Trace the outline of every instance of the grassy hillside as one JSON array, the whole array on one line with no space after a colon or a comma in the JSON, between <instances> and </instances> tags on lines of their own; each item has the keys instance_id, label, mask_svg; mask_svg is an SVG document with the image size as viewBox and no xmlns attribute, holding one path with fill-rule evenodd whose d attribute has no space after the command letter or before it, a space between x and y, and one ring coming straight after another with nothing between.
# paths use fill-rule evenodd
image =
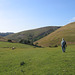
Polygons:
<instances>
[{"instance_id":1,"label":"grassy hillside","mask_svg":"<svg viewBox=\"0 0 75 75\"><path fill-rule=\"evenodd\" d=\"M14 44L15 43L10 43L10 44L6 42L7 43L3 42L0 42L0 75L75 75L75 45L71 45L67 47L66 52L67 53L63 53L60 47L56 48L34 48L30 46L16 43ZM12 47L10 46L13 45L17 47L15 50L11 50L11 48L9 48L8 47ZM21 63L22 62L26 63L24 65L20 65ZM5 45L7 45L7 47L6 49L5 47L4 49ZM29 47L27 48L24 47Z\"/></svg>"},{"instance_id":2,"label":"grassy hillside","mask_svg":"<svg viewBox=\"0 0 75 75\"><path fill-rule=\"evenodd\" d=\"M38 41L38 45L45 46L59 45L60 45L60 42L63 37L67 42L67 44L75 44L75 22L72 23L68 24L58 29L52 33L45 37L35 42L36 44Z\"/></svg>"},{"instance_id":3,"label":"grassy hillside","mask_svg":"<svg viewBox=\"0 0 75 75\"><path fill-rule=\"evenodd\" d=\"M10 35L6 36L6 38L17 41L18 43L21 39L34 41L38 40L43 37L49 34L59 28L61 27L53 26L47 26L49 27L45 27L31 30L21 32Z\"/></svg>"},{"instance_id":4,"label":"grassy hillside","mask_svg":"<svg viewBox=\"0 0 75 75\"><path fill-rule=\"evenodd\" d=\"M0 37L0 41L7 41L7 39L1 36Z\"/></svg>"}]
</instances>

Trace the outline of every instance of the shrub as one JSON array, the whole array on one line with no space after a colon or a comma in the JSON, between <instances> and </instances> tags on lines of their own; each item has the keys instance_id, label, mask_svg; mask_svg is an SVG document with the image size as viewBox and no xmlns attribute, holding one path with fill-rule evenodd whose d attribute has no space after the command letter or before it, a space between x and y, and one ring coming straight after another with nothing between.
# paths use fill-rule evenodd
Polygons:
<instances>
[{"instance_id":1,"label":"shrub","mask_svg":"<svg viewBox=\"0 0 75 75\"><path fill-rule=\"evenodd\" d=\"M58 47L58 45L53 46L56 47Z\"/></svg>"},{"instance_id":2,"label":"shrub","mask_svg":"<svg viewBox=\"0 0 75 75\"><path fill-rule=\"evenodd\" d=\"M34 45L33 44L30 40L26 40L22 39L18 42L24 44Z\"/></svg>"},{"instance_id":3,"label":"shrub","mask_svg":"<svg viewBox=\"0 0 75 75\"><path fill-rule=\"evenodd\" d=\"M9 39L8 42L12 42L13 41Z\"/></svg>"},{"instance_id":4,"label":"shrub","mask_svg":"<svg viewBox=\"0 0 75 75\"><path fill-rule=\"evenodd\" d=\"M49 47L51 47L50 45Z\"/></svg>"},{"instance_id":5,"label":"shrub","mask_svg":"<svg viewBox=\"0 0 75 75\"><path fill-rule=\"evenodd\" d=\"M22 66L26 63L24 62L22 62L21 61L20 66Z\"/></svg>"}]
</instances>

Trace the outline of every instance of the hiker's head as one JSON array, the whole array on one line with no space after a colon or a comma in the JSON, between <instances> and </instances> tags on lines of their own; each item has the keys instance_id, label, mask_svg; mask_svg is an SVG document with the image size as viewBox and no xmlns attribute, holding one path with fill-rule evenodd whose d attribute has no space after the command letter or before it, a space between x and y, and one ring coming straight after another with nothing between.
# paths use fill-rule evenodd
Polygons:
<instances>
[{"instance_id":1,"label":"hiker's head","mask_svg":"<svg viewBox=\"0 0 75 75\"><path fill-rule=\"evenodd\" d=\"M62 38L62 42L64 39L65 38Z\"/></svg>"}]
</instances>

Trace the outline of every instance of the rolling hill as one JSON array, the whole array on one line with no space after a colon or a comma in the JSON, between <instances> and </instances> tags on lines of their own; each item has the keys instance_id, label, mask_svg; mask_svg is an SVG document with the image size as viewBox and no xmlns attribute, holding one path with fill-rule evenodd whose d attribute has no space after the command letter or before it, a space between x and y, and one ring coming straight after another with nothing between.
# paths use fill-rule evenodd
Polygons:
<instances>
[{"instance_id":1,"label":"rolling hill","mask_svg":"<svg viewBox=\"0 0 75 75\"><path fill-rule=\"evenodd\" d=\"M51 33L61 27L59 26L47 26L49 27L44 27L36 29L24 31L10 35L6 36L6 38L17 41L18 43L21 39L33 41L37 41L38 40Z\"/></svg>"},{"instance_id":2,"label":"rolling hill","mask_svg":"<svg viewBox=\"0 0 75 75\"><path fill-rule=\"evenodd\" d=\"M37 43L39 44L37 45L49 47L50 46L60 45L61 39L64 38L67 42L67 44L75 44L75 22L71 22L73 23L70 23L58 29L47 36L35 42L34 43L34 44Z\"/></svg>"}]
</instances>

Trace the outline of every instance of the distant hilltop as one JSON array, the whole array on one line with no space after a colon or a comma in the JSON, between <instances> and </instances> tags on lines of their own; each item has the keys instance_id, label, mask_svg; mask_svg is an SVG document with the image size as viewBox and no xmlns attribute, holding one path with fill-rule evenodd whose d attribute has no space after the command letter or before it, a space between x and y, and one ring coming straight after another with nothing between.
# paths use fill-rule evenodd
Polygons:
<instances>
[{"instance_id":1,"label":"distant hilltop","mask_svg":"<svg viewBox=\"0 0 75 75\"><path fill-rule=\"evenodd\" d=\"M0 32L0 36L4 37L11 34L15 34L12 32Z\"/></svg>"},{"instance_id":2,"label":"distant hilltop","mask_svg":"<svg viewBox=\"0 0 75 75\"><path fill-rule=\"evenodd\" d=\"M38 40L48 35L56 30L60 28L60 26L46 26L48 27L43 27L35 29L24 31L17 33L6 36L6 38L11 39L9 40L13 40L17 42L18 42L22 40L27 41L31 41L33 44L33 42Z\"/></svg>"}]
</instances>

